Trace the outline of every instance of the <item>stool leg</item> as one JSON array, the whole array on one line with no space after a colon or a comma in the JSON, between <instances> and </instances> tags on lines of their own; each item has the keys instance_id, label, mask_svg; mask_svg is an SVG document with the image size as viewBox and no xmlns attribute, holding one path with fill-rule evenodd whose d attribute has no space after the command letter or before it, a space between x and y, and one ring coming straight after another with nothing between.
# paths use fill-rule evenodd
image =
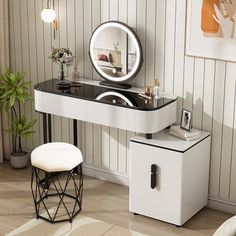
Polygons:
<instances>
[{"instance_id":1,"label":"stool leg","mask_svg":"<svg viewBox=\"0 0 236 236\"><path fill-rule=\"evenodd\" d=\"M36 170L35 167L32 166L31 181L31 189L34 203L35 207L36 216L37 220L39 218L38 215L37 200L37 193L38 189L36 177L36 172L35 174ZM35 179L35 190L33 187L34 181Z\"/></svg>"},{"instance_id":2,"label":"stool leg","mask_svg":"<svg viewBox=\"0 0 236 236\"><path fill-rule=\"evenodd\" d=\"M82 166L82 162L79 166L80 174L80 184L79 182L80 186L79 184L80 190L80 206L82 210L82 204L83 190L83 175Z\"/></svg>"},{"instance_id":3,"label":"stool leg","mask_svg":"<svg viewBox=\"0 0 236 236\"><path fill-rule=\"evenodd\" d=\"M66 221L72 222L73 218L82 210L83 180L82 165L83 164L77 165L78 173L77 175L73 170L69 171L65 171L59 172L67 174L66 180L65 182L63 177L60 181L60 175L53 175L56 173L50 172L46 172L36 167L32 167L31 186L37 219L40 218L49 222L54 223ZM57 198L56 203L56 208L55 212L51 212L49 207L53 206L50 204L54 204L55 199L50 200L55 197ZM71 195L70 188L67 193L67 188L71 182L74 186L74 191ZM67 217L63 217L59 211L63 209L63 207L67 214ZM52 189L48 192L46 191L47 183L51 185ZM74 205L73 209L71 209L71 200ZM42 174L46 176L46 180L42 175ZM69 203L68 204L68 199L71 199Z\"/></svg>"},{"instance_id":4,"label":"stool leg","mask_svg":"<svg viewBox=\"0 0 236 236\"><path fill-rule=\"evenodd\" d=\"M49 189L49 186L50 176L48 172L45 172L45 179L44 188L46 195Z\"/></svg>"}]
</instances>

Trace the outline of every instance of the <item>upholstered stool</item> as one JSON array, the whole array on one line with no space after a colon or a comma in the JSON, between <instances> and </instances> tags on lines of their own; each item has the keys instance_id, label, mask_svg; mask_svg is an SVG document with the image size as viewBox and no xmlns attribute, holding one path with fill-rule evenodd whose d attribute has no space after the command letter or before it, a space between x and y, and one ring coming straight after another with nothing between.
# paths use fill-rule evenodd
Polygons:
<instances>
[{"instance_id":1,"label":"upholstered stool","mask_svg":"<svg viewBox=\"0 0 236 236\"><path fill-rule=\"evenodd\" d=\"M214 236L235 236L236 234L236 216L234 216L230 218L223 223L217 230L213 235Z\"/></svg>"},{"instance_id":2,"label":"upholstered stool","mask_svg":"<svg viewBox=\"0 0 236 236\"><path fill-rule=\"evenodd\" d=\"M67 143L57 142L52 142L40 146L33 150L31 154L32 171L31 182L31 186L36 213L36 218L41 218L52 223L66 221L72 222L72 219L80 212L82 204L83 181L82 166L83 158L79 149L73 145Z\"/></svg>"}]
</instances>

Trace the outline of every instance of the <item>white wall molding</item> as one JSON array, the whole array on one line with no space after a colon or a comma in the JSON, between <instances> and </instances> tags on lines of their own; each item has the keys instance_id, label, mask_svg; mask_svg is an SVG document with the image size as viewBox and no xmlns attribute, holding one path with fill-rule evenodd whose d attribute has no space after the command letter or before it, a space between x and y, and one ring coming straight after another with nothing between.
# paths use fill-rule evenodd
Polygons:
<instances>
[{"instance_id":1,"label":"white wall molding","mask_svg":"<svg viewBox=\"0 0 236 236\"><path fill-rule=\"evenodd\" d=\"M236 214L236 203L234 203L227 201L214 198L210 197L209 196L208 205L206 205L210 208L221 211L226 212L232 214Z\"/></svg>"},{"instance_id":2,"label":"white wall molding","mask_svg":"<svg viewBox=\"0 0 236 236\"><path fill-rule=\"evenodd\" d=\"M85 164L84 166L83 164L83 174L87 176L96 178L114 183L126 186L129 186L129 176L114 171L108 170L103 169L94 167L93 166L89 166Z\"/></svg>"}]
</instances>

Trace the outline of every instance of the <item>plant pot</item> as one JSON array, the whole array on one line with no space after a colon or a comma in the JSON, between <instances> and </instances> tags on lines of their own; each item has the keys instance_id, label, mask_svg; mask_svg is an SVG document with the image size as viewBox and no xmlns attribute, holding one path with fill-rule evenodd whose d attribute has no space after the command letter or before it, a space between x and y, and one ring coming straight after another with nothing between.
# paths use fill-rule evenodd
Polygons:
<instances>
[{"instance_id":1,"label":"plant pot","mask_svg":"<svg viewBox=\"0 0 236 236\"><path fill-rule=\"evenodd\" d=\"M11 156L10 162L12 167L14 168L19 169L27 167L29 160L29 153L25 152L21 152L23 153L12 153Z\"/></svg>"}]
</instances>

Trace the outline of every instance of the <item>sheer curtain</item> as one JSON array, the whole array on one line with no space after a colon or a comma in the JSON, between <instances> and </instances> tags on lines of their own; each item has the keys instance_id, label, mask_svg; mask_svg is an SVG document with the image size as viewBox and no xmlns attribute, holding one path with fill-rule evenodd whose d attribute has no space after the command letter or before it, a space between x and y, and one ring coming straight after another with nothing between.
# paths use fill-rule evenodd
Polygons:
<instances>
[{"instance_id":1,"label":"sheer curtain","mask_svg":"<svg viewBox=\"0 0 236 236\"><path fill-rule=\"evenodd\" d=\"M7 67L9 67L9 38L8 17L8 0L0 0L0 74L4 72ZM4 162L3 161L3 157L4 157L9 160L9 155L11 150L10 145L10 135L5 132L4 132L3 128L4 126L4 130L9 125L8 120L5 113L3 109L0 108L0 163Z\"/></svg>"}]
</instances>

